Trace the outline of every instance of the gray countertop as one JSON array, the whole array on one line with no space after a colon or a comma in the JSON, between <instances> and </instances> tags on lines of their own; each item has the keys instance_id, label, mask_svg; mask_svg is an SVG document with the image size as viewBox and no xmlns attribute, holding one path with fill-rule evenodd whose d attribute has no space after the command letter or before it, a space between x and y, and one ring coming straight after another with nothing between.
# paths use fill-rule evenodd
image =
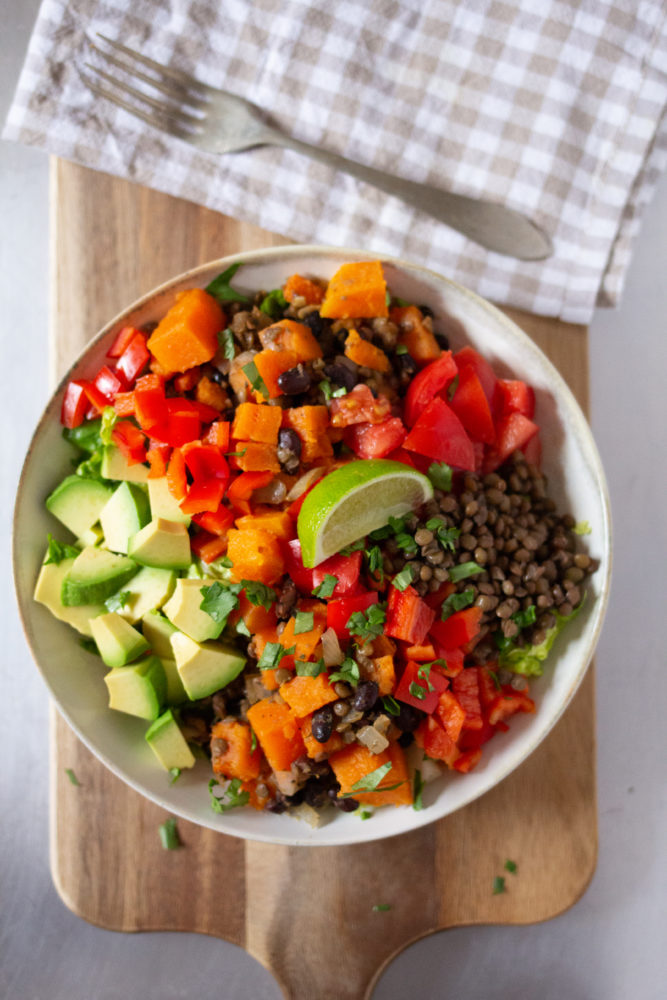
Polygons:
<instances>
[{"instance_id":1,"label":"gray countertop","mask_svg":"<svg viewBox=\"0 0 667 1000\"><path fill-rule=\"evenodd\" d=\"M474 927L438 934L407 949L387 970L376 989L373 1000L397 1000L409 994L422 1000L533 998L544 1000L657 1000L665 995L667 969L665 732L667 689L665 589L667 469L663 430L667 422L667 275L667 176L644 221L620 310L597 312L590 330L592 424L609 480L615 527L615 573L610 607L597 654L597 711L600 851L596 874L584 897L565 914L547 923L525 927ZM100 930L74 917L59 900L50 878L48 856L47 695L23 639L9 569L2 582L2 628L7 653L0 678L6 720L1 730L3 768L0 779L0 997L22 1000L110 1000L117 997L158 997L163 1000L214 993L230 1000L276 1000L282 994L268 973L242 951L219 940L188 934L124 935ZM3 542L9 564L11 510L20 466L31 431L47 396L48 252L48 185L46 157L37 151L1 143L0 282L4 422L1 489ZM0 45L0 116L5 117L38 6L37 0L8 0Z\"/></svg>"}]
</instances>

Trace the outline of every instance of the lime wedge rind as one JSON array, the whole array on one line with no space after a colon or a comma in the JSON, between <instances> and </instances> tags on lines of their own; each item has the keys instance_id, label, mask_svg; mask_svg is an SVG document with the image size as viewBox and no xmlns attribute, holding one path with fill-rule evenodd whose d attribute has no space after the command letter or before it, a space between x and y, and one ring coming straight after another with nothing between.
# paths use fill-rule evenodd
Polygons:
<instances>
[{"instance_id":1,"label":"lime wedge rind","mask_svg":"<svg viewBox=\"0 0 667 1000\"><path fill-rule=\"evenodd\" d=\"M402 463L381 459L371 459L350 462L324 477L306 497L298 517L297 526L304 565L310 568L316 566L345 547L386 524L391 516L398 517L418 508L433 497L433 488L429 478Z\"/></svg>"}]
</instances>

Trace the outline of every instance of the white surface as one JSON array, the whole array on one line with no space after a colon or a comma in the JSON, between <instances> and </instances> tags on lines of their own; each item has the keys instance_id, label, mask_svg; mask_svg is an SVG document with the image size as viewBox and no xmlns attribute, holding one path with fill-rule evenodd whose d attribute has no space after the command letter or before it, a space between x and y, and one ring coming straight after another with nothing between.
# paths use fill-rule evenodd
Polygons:
<instances>
[{"instance_id":1,"label":"white surface","mask_svg":"<svg viewBox=\"0 0 667 1000\"><path fill-rule=\"evenodd\" d=\"M667 477L663 429L667 424L665 234L667 230L667 178L645 220L621 310L598 313L591 329L592 423L609 479L615 526L615 573L611 604L597 656L600 854L596 874L584 898L563 916L544 924L522 928L469 928L439 934L408 949L396 960L377 986L373 1000L398 1000L410 995L420 1000L534 998L542 1000L657 1000L665 995L667 920L665 911L667 803L664 782L667 620L664 609ZM118 935L89 926L67 912L50 882L47 849L47 696L20 631L9 570L3 578L2 623L5 652L1 681L4 710L0 780L0 997L24 1000L115 1000L122 997L188 998L212 992L229 1000L278 1000L281 992L262 967L231 945L201 936L173 934ZM4 422L1 490L3 541L9 565L10 517L18 472L28 438L47 393L47 163L39 152L2 144L0 290ZM36 0L11 0L12 17L5 16L0 53L2 112L9 101L37 5Z\"/></svg>"}]
</instances>

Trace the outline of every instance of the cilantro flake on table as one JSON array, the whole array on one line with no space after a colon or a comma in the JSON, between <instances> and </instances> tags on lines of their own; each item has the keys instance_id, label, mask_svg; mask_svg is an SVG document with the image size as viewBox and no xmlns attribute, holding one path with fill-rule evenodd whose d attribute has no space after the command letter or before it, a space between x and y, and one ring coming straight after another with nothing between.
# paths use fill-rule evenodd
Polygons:
<instances>
[{"instance_id":1,"label":"cilantro flake on table","mask_svg":"<svg viewBox=\"0 0 667 1000\"><path fill-rule=\"evenodd\" d=\"M391 904L381 903L383 904L374 904L372 908L372 912L386 912L391 910Z\"/></svg>"},{"instance_id":2,"label":"cilantro flake on table","mask_svg":"<svg viewBox=\"0 0 667 1000\"><path fill-rule=\"evenodd\" d=\"M506 892L505 878L502 876L495 876L493 882L493 894L501 894Z\"/></svg>"},{"instance_id":3,"label":"cilantro flake on table","mask_svg":"<svg viewBox=\"0 0 667 1000\"><path fill-rule=\"evenodd\" d=\"M231 287L231 281L243 262L237 262L229 267L210 282L205 291L222 303L233 301L248 303L250 302L249 298Z\"/></svg>"},{"instance_id":4,"label":"cilantro flake on table","mask_svg":"<svg viewBox=\"0 0 667 1000\"><path fill-rule=\"evenodd\" d=\"M162 846L165 850L174 850L183 846L178 833L177 826L177 820L173 817L169 817L164 823L159 826L159 834Z\"/></svg>"},{"instance_id":5,"label":"cilantro flake on table","mask_svg":"<svg viewBox=\"0 0 667 1000\"><path fill-rule=\"evenodd\" d=\"M507 859L504 864L504 869L513 874L517 873L517 865L513 860Z\"/></svg>"},{"instance_id":6,"label":"cilantro flake on table","mask_svg":"<svg viewBox=\"0 0 667 1000\"><path fill-rule=\"evenodd\" d=\"M66 768L65 771L71 784L78 787L80 783L76 776L74 772L71 768Z\"/></svg>"},{"instance_id":7,"label":"cilantro flake on table","mask_svg":"<svg viewBox=\"0 0 667 1000\"><path fill-rule=\"evenodd\" d=\"M52 534L48 534L48 546L47 557L44 561L44 565L55 564L57 565L64 560L68 558L76 558L80 553L79 549L66 543L62 543L53 538Z\"/></svg>"},{"instance_id":8,"label":"cilantro flake on table","mask_svg":"<svg viewBox=\"0 0 667 1000\"><path fill-rule=\"evenodd\" d=\"M203 599L200 605L200 609L209 615L213 620L224 628L230 613L240 606L239 594L242 588L241 584L224 585L217 580L210 586L205 586L200 589Z\"/></svg>"},{"instance_id":9,"label":"cilantro flake on table","mask_svg":"<svg viewBox=\"0 0 667 1000\"><path fill-rule=\"evenodd\" d=\"M332 596L338 583L337 577L331 574L326 574L321 584L312 591L314 596L322 598L328 598Z\"/></svg>"}]
</instances>

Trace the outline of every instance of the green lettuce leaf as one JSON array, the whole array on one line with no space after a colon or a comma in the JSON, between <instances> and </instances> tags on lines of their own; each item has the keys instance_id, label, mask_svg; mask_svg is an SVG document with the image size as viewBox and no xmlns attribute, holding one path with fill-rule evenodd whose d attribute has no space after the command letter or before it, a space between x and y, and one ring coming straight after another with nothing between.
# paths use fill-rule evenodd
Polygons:
<instances>
[{"instance_id":1,"label":"green lettuce leaf","mask_svg":"<svg viewBox=\"0 0 667 1000\"><path fill-rule=\"evenodd\" d=\"M499 657L499 665L512 672L526 676L541 676L543 672L543 665L557 637L564 627L577 616L583 607L584 601L582 600L569 616L562 616L557 611L553 612L557 622L546 633L545 639L540 644L521 647L515 646L501 653Z\"/></svg>"}]
</instances>

